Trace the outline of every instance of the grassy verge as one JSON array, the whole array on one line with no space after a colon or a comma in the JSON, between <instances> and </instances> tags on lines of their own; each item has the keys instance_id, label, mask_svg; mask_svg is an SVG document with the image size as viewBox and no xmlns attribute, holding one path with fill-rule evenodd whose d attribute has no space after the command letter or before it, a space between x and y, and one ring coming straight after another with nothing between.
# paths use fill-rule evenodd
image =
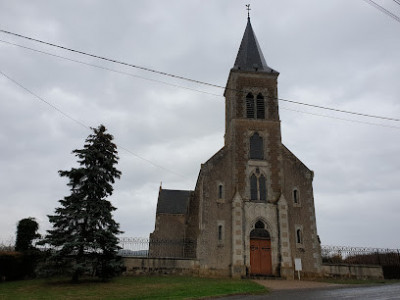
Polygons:
<instances>
[{"instance_id":1,"label":"grassy verge","mask_svg":"<svg viewBox=\"0 0 400 300\"><path fill-rule=\"evenodd\" d=\"M68 300L73 299L193 299L205 297L226 295L233 294L254 294L268 292L265 288L250 280L217 279L188 277L181 277L168 276L164 277L119 277L108 283L104 283L93 281L84 281L78 284L73 284L65 280L30 280L0 283L0 300L6 300L11 299L15 300L20 299L64 299Z\"/></svg>"}]
</instances>

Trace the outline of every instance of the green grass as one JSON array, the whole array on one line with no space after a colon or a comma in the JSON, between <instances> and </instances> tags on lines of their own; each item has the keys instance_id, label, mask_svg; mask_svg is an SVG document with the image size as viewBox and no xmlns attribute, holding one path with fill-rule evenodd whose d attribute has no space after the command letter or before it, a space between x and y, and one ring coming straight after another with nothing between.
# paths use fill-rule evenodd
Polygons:
<instances>
[{"instance_id":1,"label":"green grass","mask_svg":"<svg viewBox=\"0 0 400 300\"><path fill-rule=\"evenodd\" d=\"M17 299L95 299L193 299L205 297L226 295L231 294L253 294L266 293L267 289L250 280L218 279L190 277L167 276L163 277L158 276L148 277L119 277L110 282L106 283L95 281L84 281L78 284L73 284L66 280L43 280L43 279L19 281L0 283L0 300Z\"/></svg>"}]
</instances>

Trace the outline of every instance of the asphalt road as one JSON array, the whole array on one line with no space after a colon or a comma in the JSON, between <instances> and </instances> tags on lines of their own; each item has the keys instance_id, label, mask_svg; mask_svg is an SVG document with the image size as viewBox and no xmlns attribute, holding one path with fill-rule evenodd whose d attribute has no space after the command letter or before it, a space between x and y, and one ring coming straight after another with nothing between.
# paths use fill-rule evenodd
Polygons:
<instances>
[{"instance_id":1,"label":"asphalt road","mask_svg":"<svg viewBox=\"0 0 400 300\"><path fill-rule=\"evenodd\" d=\"M258 300L262 299L273 300L277 299L281 300L294 299L322 299L326 300L333 299L347 299L345 300L360 299L366 300L377 299L385 300L392 299L400 299L400 284L389 284L391 285L368 286L338 287L330 288L314 289L288 290L274 291L267 295L247 296L245 295L220 298L218 299L235 300Z\"/></svg>"}]
</instances>

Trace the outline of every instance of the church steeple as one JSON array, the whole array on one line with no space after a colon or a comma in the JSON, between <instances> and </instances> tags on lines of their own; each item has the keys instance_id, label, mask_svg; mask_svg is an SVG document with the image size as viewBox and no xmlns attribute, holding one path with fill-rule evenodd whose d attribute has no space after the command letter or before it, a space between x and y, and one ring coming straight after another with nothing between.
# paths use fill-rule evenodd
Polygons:
<instances>
[{"instance_id":1,"label":"church steeple","mask_svg":"<svg viewBox=\"0 0 400 300\"><path fill-rule=\"evenodd\" d=\"M279 73L268 66L266 62L263 54L251 25L250 17L248 17L247 25L242 39L236 59L234 65L233 69L236 70L258 72L263 72L279 74Z\"/></svg>"}]
</instances>

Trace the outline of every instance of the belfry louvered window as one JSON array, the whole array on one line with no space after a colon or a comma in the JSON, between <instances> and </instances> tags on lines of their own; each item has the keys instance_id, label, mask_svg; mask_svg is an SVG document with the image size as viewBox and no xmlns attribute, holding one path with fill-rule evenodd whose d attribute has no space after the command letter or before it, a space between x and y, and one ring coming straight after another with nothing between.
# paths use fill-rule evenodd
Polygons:
<instances>
[{"instance_id":1,"label":"belfry louvered window","mask_svg":"<svg viewBox=\"0 0 400 300\"><path fill-rule=\"evenodd\" d=\"M254 97L250 92L246 97L246 114L247 118L255 118L255 112Z\"/></svg>"},{"instance_id":2,"label":"belfry louvered window","mask_svg":"<svg viewBox=\"0 0 400 300\"><path fill-rule=\"evenodd\" d=\"M250 138L250 159L256 159L260 160L264 159L263 140L263 139L256 131Z\"/></svg>"},{"instance_id":3,"label":"belfry louvered window","mask_svg":"<svg viewBox=\"0 0 400 300\"><path fill-rule=\"evenodd\" d=\"M257 174L252 174L250 177L250 199L253 201L262 201L266 202L267 200L267 194L266 179L264 175L260 174L256 175Z\"/></svg>"},{"instance_id":4,"label":"belfry louvered window","mask_svg":"<svg viewBox=\"0 0 400 300\"><path fill-rule=\"evenodd\" d=\"M256 119L265 119L265 106L264 97L260 93L257 97L256 101L257 115Z\"/></svg>"},{"instance_id":5,"label":"belfry louvered window","mask_svg":"<svg viewBox=\"0 0 400 300\"><path fill-rule=\"evenodd\" d=\"M248 93L246 97L246 117L252 119L265 119L265 103L263 95L260 92L255 99L252 93Z\"/></svg>"}]
</instances>

